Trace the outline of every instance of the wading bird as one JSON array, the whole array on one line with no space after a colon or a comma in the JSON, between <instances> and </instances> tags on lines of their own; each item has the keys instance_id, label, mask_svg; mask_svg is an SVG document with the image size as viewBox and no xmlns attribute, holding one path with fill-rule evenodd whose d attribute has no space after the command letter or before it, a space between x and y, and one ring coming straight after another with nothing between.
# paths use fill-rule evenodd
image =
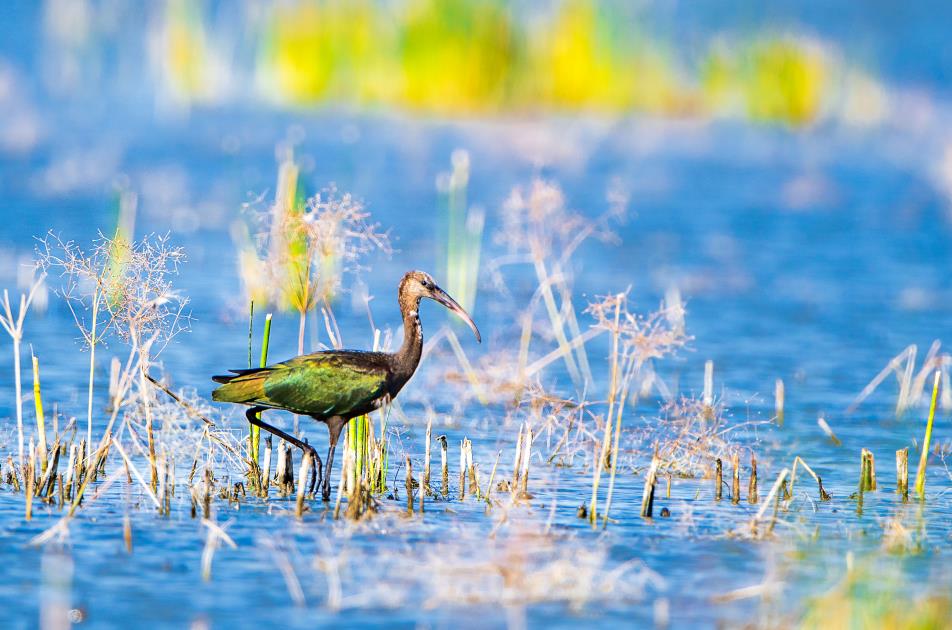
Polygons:
<instances>
[{"instance_id":1,"label":"wading bird","mask_svg":"<svg viewBox=\"0 0 952 630\"><path fill-rule=\"evenodd\" d=\"M405 274L399 286L398 299L404 326L404 338L400 349L394 353L341 350L324 351L300 356L263 368L232 370L233 375L213 377L213 381L224 384L212 392L213 400L250 405L246 415L249 422L310 453L312 459L310 490L314 487L316 475L322 478L322 496L325 501L330 499L330 478L336 446L341 430L349 420L375 410L394 398L415 372L421 358L423 339L418 307L422 298L435 300L455 313L467 323L481 342L480 334L472 319L459 304L437 285L429 274L419 271L411 271ZM308 443L263 422L257 414L267 409L278 409L309 416L327 425L329 437L326 471L316 452Z\"/></svg>"}]
</instances>

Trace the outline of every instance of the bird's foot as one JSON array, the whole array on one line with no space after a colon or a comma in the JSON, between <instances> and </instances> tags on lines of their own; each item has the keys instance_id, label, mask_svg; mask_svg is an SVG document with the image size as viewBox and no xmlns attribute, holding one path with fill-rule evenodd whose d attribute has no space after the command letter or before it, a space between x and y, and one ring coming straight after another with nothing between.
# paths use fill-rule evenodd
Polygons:
<instances>
[{"instance_id":1,"label":"bird's foot","mask_svg":"<svg viewBox=\"0 0 952 630\"><path fill-rule=\"evenodd\" d=\"M307 494L313 494L315 489L320 481L323 480L323 463L321 459L314 448L309 445L305 439L304 444L304 448L310 455L312 459L312 464L310 468L310 479L307 488Z\"/></svg>"}]
</instances>

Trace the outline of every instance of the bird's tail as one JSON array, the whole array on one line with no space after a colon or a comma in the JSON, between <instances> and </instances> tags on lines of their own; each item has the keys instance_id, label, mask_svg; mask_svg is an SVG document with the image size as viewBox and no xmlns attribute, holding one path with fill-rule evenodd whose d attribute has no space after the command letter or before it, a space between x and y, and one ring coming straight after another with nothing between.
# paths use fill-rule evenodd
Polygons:
<instances>
[{"instance_id":1,"label":"bird's tail","mask_svg":"<svg viewBox=\"0 0 952 630\"><path fill-rule=\"evenodd\" d=\"M251 368L253 369L231 370L235 374L229 375L217 375L212 377L212 381L223 384L212 392L212 399L216 401L227 402L246 403L256 401L264 396L264 382L269 368Z\"/></svg>"}]
</instances>

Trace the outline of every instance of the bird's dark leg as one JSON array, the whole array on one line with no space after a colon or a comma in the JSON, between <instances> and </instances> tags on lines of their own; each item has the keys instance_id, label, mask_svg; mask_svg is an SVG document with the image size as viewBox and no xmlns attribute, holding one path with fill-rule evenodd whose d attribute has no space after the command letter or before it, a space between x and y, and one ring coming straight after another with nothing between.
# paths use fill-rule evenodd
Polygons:
<instances>
[{"instance_id":1,"label":"bird's dark leg","mask_svg":"<svg viewBox=\"0 0 952 630\"><path fill-rule=\"evenodd\" d=\"M342 428L346 423L341 417L332 417L326 421L329 433L329 448L327 458L327 467L326 474L323 480L323 491L322 493L324 501L329 501L331 492L330 485L330 479L337 442Z\"/></svg>"},{"instance_id":2,"label":"bird's dark leg","mask_svg":"<svg viewBox=\"0 0 952 630\"><path fill-rule=\"evenodd\" d=\"M296 446L302 450L310 454L313 460L314 464L311 468L311 476L308 488L308 493L313 492L318 480L323 477L323 464L315 449L306 442L298 439L285 432L262 421L257 415L265 409L264 407L252 407L246 413L246 417L250 423Z\"/></svg>"}]
</instances>

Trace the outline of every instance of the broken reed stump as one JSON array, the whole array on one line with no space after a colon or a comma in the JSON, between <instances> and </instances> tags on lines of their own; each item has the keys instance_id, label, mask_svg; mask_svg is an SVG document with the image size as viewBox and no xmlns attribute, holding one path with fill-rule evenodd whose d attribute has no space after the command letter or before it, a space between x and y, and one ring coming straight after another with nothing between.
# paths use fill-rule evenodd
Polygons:
<instances>
[{"instance_id":1,"label":"broken reed stump","mask_svg":"<svg viewBox=\"0 0 952 630\"><path fill-rule=\"evenodd\" d=\"M896 451L897 488L897 493L901 495L904 502L908 500L909 491L908 466L908 457L909 449L907 447Z\"/></svg>"},{"instance_id":2,"label":"broken reed stump","mask_svg":"<svg viewBox=\"0 0 952 630\"><path fill-rule=\"evenodd\" d=\"M641 505L641 517L646 518L652 518L655 490L657 478L657 471L660 464L660 460L656 454L652 460L646 476Z\"/></svg>"},{"instance_id":3,"label":"broken reed stump","mask_svg":"<svg viewBox=\"0 0 952 630\"><path fill-rule=\"evenodd\" d=\"M133 540L132 535L131 522L128 514L125 514L123 520L123 538L126 551L130 554L133 552Z\"/></svg>"},{"instance_id":4,"label":"broken reed stump","mask_svg":"<svg viewBox=\"0 0 952 630\"><path fill-rule=\"evenodd\" d=\"M166 484L167 480L166 475L166 462L164 457L156 461L156 487L153 491L155 492L159 504L158 511L160 516L165 515L165 508L164 510L167 489Z\"/></svg>"},{"instance_id":5,"label":"broken reed stump","mask_svg":"<svg viewBox=\"0 0 952 630\"><path fill-rule=\"evenodd\" d=\"M69 450L69 455L67 463L65 477L61 484L61 493L63 496L64 500L70 500L72 496L72 489L74 481L75 466L75 462L77 451L77 447L75 444L71 444Z\"/></svg>"},{"instance_id":6,"label":"broken reed stump","mask_svg":"<svg viewBox=\"0 0 952 630\"><path fill-rule=\"evenodd\" d=\"M757 462L755 457L752 453L751 458L751 471L748 489L748 502L751 504L758 504L758 487L757 466Z\"/></svg>"},{"instance_id":7,"label":"broken reed stump","mask_svg":"<svg viewBox=\"0 0 952 630\"><path fill-rule=\"evenodd\" d=\"M448 468L447 453L448 447L446 435L442 435L437 438L441 446L441 494L445 499L448 495Z\"/></svg>"},{"instance_id":8,"label":"broken reed stump","mask_svg":"<svg viewBox=\"0 0 952 630\"><path fill-rule=\"evenodd\" d=\"M736 505L740 502L740 461L738 453L734 453L731 458L732 466L732 490L731 499L732 503Z\"/></svg>"},{"instance_id":9,"label":"broken reed stump","mask_svg":"<svg viewBox=\"0 0 952 630\"><path fill-rule=\"evenodd\" d=\"M418 510L422 516L424 512L424 502L427 495L427 487L425 483L421 485L420 484L418 492L419 496L419 501Z\"/></svg>"},{"instance_id":10,"label":"broken reed stump","mask_svg":"<svg viewBox=\"0 0 952 630\"><path fill-rule=\"evenodd\" d=\"M294 491L293 452L289 444L282 440L279 442L278 457L275 478L275 483L279 490L282 496L290 496Z\"/></svg>"},{"instance_id":11,"label":"broken reed stump","mask_svg":"<svg viewBox=\"0 0 952 630\"><path fill-rule=\"evenodd\" d=\"M478 480L478 471L473 459L472 446L472 442L468 438L465 440L466 448L466 460L467 474L469 482L469 492L478 499L481 498L481 493Z\"/></svg>"},{"instance_id":12,"label":"broken reed stump","mask_svg":"<svg viewBox=\"0 0 952 630\"><path fill-rule=\"evenodd\" d=\"M272 455L272 439L269 435L266 439L266 445L261 472L261 476L262 480L260 489L260 496L264 498L268 497L271 480L270 473L270 467Z\"/></svg>"},{"instance_id":13,"label":"broken reed stump","mask_svg":"<svg viewBox=\"0 0 952 630\"><path fill-rule=\"evenodd\" d=\"M465 439L460 442L459 486L459 500L464 500L466 495L466 485L465 481L466 475L466 441Z\"/></svg>"},{"instance_id":14,"label":"broken reed stump","mask_svg":"<svg viewBox=\"0 0 952 630\"><path fill-rule=\"evenodd\" d=\"M861 453L860 492L871 491L875 491L877 487L876 480L874 456L872 452L864 448Z\"/></svg>"},{"instance_id":15,"label":"broken reed stump","mask_svg":"<svg viewBox=\"0 0 952 630\"><path fill-rule=\"evenodd\" d=\"M297 489L295 515L299 520L303 518L305 508L304 501L306 494L307 481L310 469L311 461L311 456L309 452L305 451L302 456L298 478L299 482Z\"/></svg>"},{"instance_id":16,"label":"broken reed stump","mask_svg":"<svg viewBox=\"0 0 952 630\"><path fill-rule=\"evenodd\" d=\"M211 515L211 505L213 489L213 476L210 468L205 468L203 477L202 498L202 508L203 518L210 519Z\"/></svg>"},{"instance_id":17,"label":"broken reed stump","mask_svg":"<svg viewBox=\"0 0 952 630\"><path fill-rule=\"evenodd\" d=\"M778 426L782 427L784 423L784 409L785 389L783 380L778 378L775 384L775 412Z\"/></svg>"},{"instance_id":18,"label":"broken reed stump","mask_svg":"<svg viewBox=\"0 0 952 630\"><path fill-rule=\"evenodd\" d=\"M528 483L533 437L531 428L526 424L522 453L522 470L520 479L521 483L521 491L522 495L528 495Z\"/></svg>"},{"instance_id":19,"label":"broken reed stump","mask_svg":"<svg viewBox=\"0 0 952 630\"><path fill-rule=\"evenodd\" d=\"M721 458L717 458L715 464L715 500L719 502L722 498L722 482L723 484L722 476L723 472L722 467L723 467Z\"/></svg>"},{"instance_id":20,"label":"broken reed stump","mask_svg":"<svg viewBox=\"0 0 952 630\"><path fill-rule=\"evenodd\" d=\"M524 434L523 425L520 425L516 446L513 470L513 477L510 484L510 489L513 494L517 493L520 483L520 477Z\"/></svg>"},{"instance_id":21,"label":"broken reed stump","mask_svg":"<svg viewBox=\"0 0 952 630\"><path fill-rule=\"evenodd\" d=\"M25 483L26 502L25 509L25 520L29 522L32 518L32 503L34 491L34 482L33 463L26 463L23 470Z\"/></svg>"},{"instance_id":22,"label":"broken reed stump","mask_svg":"<svg viewBox=\"0 0 952 630\"><path fill-rule=\"evenodd\" d=\"M405 484L407 496L407 514L412 516L414 512L413 503L413 494L412 463L408 455L405 456L406 472L406 479Z\"/></svg>"}]
</instances>

